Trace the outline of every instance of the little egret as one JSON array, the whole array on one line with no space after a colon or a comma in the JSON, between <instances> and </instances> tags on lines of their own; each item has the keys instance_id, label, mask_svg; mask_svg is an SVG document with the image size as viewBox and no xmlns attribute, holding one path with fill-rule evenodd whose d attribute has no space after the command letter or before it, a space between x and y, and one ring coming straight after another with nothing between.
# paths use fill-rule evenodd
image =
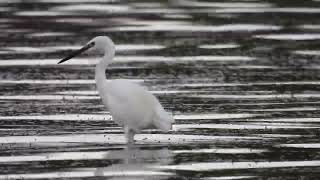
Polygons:
<instances>
[{"instance_id":1,"label":"little egret","mask_svg":"<svg viewBox=\"0 0 320 180\"><path fill-rule=\"evenodd\" d=\"M112 40L106 36L98 36L89 41L88 43L79 50L75 51L65 58L61 60L58 64L66 61L88 50L103 54L103 56L95 68L95 78L97 89L104 105L107 107L111 114L114 121L119 125L123 127L128 144L134 143L134 135L144 129L149 129L156 128L165 131L169 131L172 127L172 123L174 123L173 117L166 112L156 97L142 87L127 80L122 79L118 79L110 81L106 81L105 75L105 71L108 65L112 63L115 53L115 46Z\"/></svg>"}]
</instances>

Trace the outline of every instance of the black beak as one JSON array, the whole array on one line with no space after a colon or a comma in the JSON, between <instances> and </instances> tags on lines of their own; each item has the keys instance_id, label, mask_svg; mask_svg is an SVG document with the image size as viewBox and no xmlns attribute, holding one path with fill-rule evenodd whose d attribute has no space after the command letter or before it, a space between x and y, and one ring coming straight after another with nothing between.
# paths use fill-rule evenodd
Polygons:
<instances>
[{"instance_id":1,"label":"black beak","mask_svg":"<svg viewBox=\"0 0 320 180\"><path fill-rule=\"evenodd\" d=\"M86 45L80 49L75 51L68 56L58 62L58 64L62 63L76 56L89 49L93 47L94 45L94 43L90 43Z\"/></svg>"}]
</instances>

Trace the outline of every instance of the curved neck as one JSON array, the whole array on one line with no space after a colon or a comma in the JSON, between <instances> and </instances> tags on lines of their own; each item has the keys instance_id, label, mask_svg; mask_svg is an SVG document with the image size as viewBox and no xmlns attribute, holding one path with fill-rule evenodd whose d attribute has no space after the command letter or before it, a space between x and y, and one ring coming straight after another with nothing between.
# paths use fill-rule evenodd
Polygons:
<instances>
[{"instance_id":1,"label":"curved neck","mask_svg":"<svg viewBox=\"0 0 320 180\"><path fill-rule=\"evenodd\" d=\"M97 88L99 92L102 91L103 87L106 83L106 80L105 71L109 64L111 63L114 56L114 53L105 53L105 55L104 55L96 66L95 71L95 77Z\"/></svg>"}]
</instances>

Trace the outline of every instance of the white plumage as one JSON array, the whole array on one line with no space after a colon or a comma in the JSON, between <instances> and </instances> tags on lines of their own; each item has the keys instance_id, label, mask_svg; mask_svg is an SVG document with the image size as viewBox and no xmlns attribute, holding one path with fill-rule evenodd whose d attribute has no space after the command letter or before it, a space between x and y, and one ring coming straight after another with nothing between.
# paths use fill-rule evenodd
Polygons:
<instances>
[{"instance_id":1,"label":"white plumage","mask_svg":"<svg viewBox=\"0 0 320 180\"><path fill-rule=\"evenodd\" d=\"M104 104L110 112L115 122L119 125L123 127L125 132L128 143L134 143L134 135L144 129L152 129L154 128L166 131L170 130L175 120L166 112L156 97L139 85L123 79L118 79L107 82L105 78L105 71L107 67L113 60L115 53L115 45L109 37L105 36L98 36L89 41L84 47L77 51L76 51L69 56L61 60L59 64L87 50L93 50L104 55L96 66L95 77L97 89Z\"/></svg>"}]
</instances>

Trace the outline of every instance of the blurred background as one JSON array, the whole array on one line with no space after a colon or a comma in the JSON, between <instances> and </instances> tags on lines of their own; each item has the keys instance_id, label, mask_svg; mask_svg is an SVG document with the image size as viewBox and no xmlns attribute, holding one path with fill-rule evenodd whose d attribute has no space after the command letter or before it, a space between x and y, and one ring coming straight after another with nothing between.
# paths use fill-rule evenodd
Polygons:
<instances>
[{"instance_id":1,"label":"blurred background","mask_svg":"<svg viewBox=\"0 0 320 180\"><path fill-rule=\"evenodd\" d=\"M49 179L53 178L74 179L317 179L320 175L319 131L320 77L320 0L216 0L212 1L194 0L0 0L0 175L0 179ZM158 97L166 109L173 114L176 121L173 132L165 133L154 130L146 131L136 136L137 148L127 150L121 128L114 124L95 90L94 69L97 60L94 56L86 54L60 65L56 63L72 51L79 48L92 38L107 34L116 44L116 62L106 70L106 79L128 79L145 86Z\"/></svg>"}]
</instances>

